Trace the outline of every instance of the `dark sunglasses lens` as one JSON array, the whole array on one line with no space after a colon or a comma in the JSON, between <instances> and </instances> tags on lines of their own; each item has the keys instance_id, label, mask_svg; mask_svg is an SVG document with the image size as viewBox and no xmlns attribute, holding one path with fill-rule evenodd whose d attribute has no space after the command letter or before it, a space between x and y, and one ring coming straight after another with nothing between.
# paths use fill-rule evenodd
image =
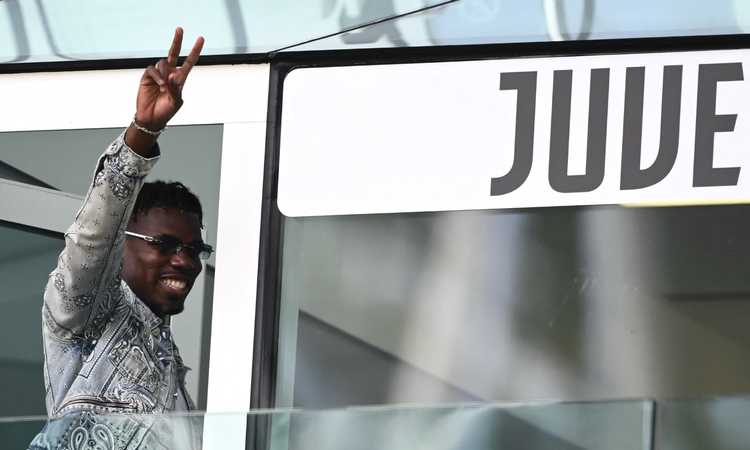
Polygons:
<instances>
[{"instance_id":1,"label":"dark sunglasses lens","mask_svg":"<svg viewBox=\"0 0 750 450\"><path fill-rule=\"evenodd\" d=\"M159 242L157 244L159 249L163 254L168 255L174 254L181 243L178 239L172 236L164 235L166 236L159 236L158 238Z\"/></svg>"},{"instance_id":2,"label":"dark sunglasses lens","mask_svg":"<svg viewBox=\"0 0 750 450\"><path fill-rule=\"evenodd\" d=\"M172 255L176 253L178 248L179 248L191 257L191 258L205 260L209 258L213 251L212 247L204 243L188 244L183 244L180 240L173 236L168 235L158 236L158 242L156 244L161 252L166 255Z\"/></svg>"}]
</instances>

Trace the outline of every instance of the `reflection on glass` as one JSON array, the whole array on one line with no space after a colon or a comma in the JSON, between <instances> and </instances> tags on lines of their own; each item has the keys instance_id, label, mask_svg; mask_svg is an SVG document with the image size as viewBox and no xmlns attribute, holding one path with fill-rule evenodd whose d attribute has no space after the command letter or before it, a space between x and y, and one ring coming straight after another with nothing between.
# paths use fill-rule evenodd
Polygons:
<instances>
[{"instance_id":1,"label":"reflection on glass","mask_svg":"<svg viewBox=\"0 0 750 450\"><path fill-rule=\"evenodd\" d=\"M279 410L232 414L209 413L149 415L112 415L81 412L46 421L39 418L14 419L0 423L0 436L5 444L19 444L9 448L26 448L33 439L32 450L66 449L139 450L197 450L202 439L204 450L232 449L236 448L286 450L333 450L344 449L377 450L410 450L418 448L439 450L517 448L532 450L647 450L653 431L650 425L654 407L650 402L628 401L626 402L514 406L461 404L432 407L370 408L317 411ZM231 441L228 431L238 423L247 423L247 444L243 446ZM34 435L27 432L34 427L45 428L45 434Z\"/></svg>"},{"instance_id":2,"label":"reflection on glass","mask_svg":"<svg viewBox=\"0 0 750 450\"><path fill-rule=\"evenodd\" d=\"M525 405L465 404L429 406L350 408L319 411L278 410L231 414L207 413L156 415L107 415L84 413L47 421L44 417L26 418L11 418L0 422L0 440L5 448L26 449L40 428L57 431L56 438L87 435L97 445L105 449L166 448L172 450L193 449L192 442L199 442L203 436L204 450L235 448L286 450L318 449L407 450L426 448L437 450L519 448L530 450L642 450L725 450L745 448L750 436L745 420L750 410L749 399L740 397L685 401L629 401ZM247 423L247 445L237 446L230 436L239 423ZM112 436L114 444L111 448L102 446ZM148 447L158 435L161 439L156 446Z\"/></svg>"},{"instance_id":3,"label":"reflection on glass","mask_svg":"<svg viewBox=\"0 0 750 450\"><path fill-rule=\"evenodd\" d=\"M192 450L201 448L203 421L202 415L150 414L134 414L124 415L106 414L89 411L81 411L50 419L45 423L41 432L36 435L28 446L28 450L48 450L62 448L81 450L128 450L132 449L147 450Z\"/></svg>"},{"instance_id":4,"label":"reflection on glass","mask_svg":"<svg viewBox=\"0 0 750 450\"><path fill-rule=\"evenodd\" d=\"M553 41L558 40L607 39L647 37L732 34L741 33L750 27L750 6L742 0L721 0L709 3L699 0L626 1L622 0L577 0L573 1L543 0L532 2L520 0L464 0L418 15L401 18L391 23L375 25L358 31L353 35L344 34L294 48L295 51L368 47L391 47Z\"/></svg>"},{"instance_id":5,"label":"reflection on glass","mask_svg":"<svg viewBox=\"0 0 750 450\"><path fill-rule=\"evenodd\" d=\"M734 395L750 392L750 329L745 324L750 311L750 279L746 275L746 256L750 251L750 205L663 208L577 207L539 209L285 219L284 234L277 406L327 408L347 405L473 401L601 400L606 399L695 397L709 395Z\"/></svg>"},{"instance_id":6,"label":"reflection on glass","mask_svg":"<svg viewBox=\"0 0 750 450\"><path fill-rule=\"evenodd\" d=\"M616 403L568 404L504 407L493 405L466 405L416 408L412 407L396 408L350 409L324 411L296 412L289 415L288 450L316 449L408 450L419 448L439 450L521 448L532 450L568 450L592 449L645 450L651 430L643 425L650 416L650 403L633 401ZM286 425L281 417L274 417L274 428L278 430ZM288 448L280 442L271 448Z\"/></svg>"},{"instance_id":7,"label":"reflection on glass","mask_svg":"<svg viewBox=\"0 0 750 450\"><path fill-rule=\"evenodd\" d=\"M186 41L191 42L199 33L206 37L205 54L263 53L284 48L383 19L443 3L439 0L319 0L308 2L282 0L271 3L255 0L217 0L188 5L172 0L159 2L148 8L131 0L115 2L79 1L77 14L70 15L65 3L47 0L29 2L11 1L0 2L0 62L53 61L71 59L106 59L132 57L160 57L162 46L169 42L174 27L180 25L186 27ZM711 2L696 0L577 0L573 1L543 0L532 2L521 0L461 0L437 9L347 33L294 48L298 50L547 41L566 39L589 39L742 33L750 27L750 7L745 0L718 0Z\"/></svg>"},{"instance_id":8,"label":"reflection on glass","mask_svg":"<svg viewBox=\"0 0 750 450\"><path fill-rule=\"evenodd\" d=\"M690 401L672 401L660 402L657 407L656 428L656 448L663 450L725 450L745 448L750 440L750 430L747 426L746 419L750 410L750 400L745 396L735 398L721 398Z\"/></svg>"},{"instance_id":9,"label":"reflection on glass","mask_svg":"<svg viewBox=\"0 0 750 450\"><path fill-rule=\"evenodd\" d=\"M162 1L144 8L142 3L130 0L114 2L81 1L77 5L77 14L70 14L68 5L56 1L44 0L25 2L13 0L0 3L0 24L6 23L10 26L0 29L0 62L54 61L68 59L106 59L132 57L161 57L164 45L169 44L175 26L183 26L186 31L185 42L192 42L199 33L207 38L203 54L262 53L340 31L350 27L410 11L439 2L435 0L395 0L372 2L362 2L358 0L318 0L310 2L280 0L270 3L258 0L217 0L186 5L176 0Z\"/></svg>"}]
</instances>

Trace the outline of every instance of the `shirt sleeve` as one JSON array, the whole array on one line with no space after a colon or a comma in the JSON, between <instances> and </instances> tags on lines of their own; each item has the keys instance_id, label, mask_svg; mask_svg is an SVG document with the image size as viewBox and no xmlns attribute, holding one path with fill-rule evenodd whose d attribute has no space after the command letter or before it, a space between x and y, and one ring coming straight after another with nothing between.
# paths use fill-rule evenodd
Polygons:
<instances>
[{"instance_id":1,"label":"shirt sleeve","mask_svg":"<svg viewBox=\"0 0 750 450\"><path fill-rule=\"evenodd\" d=\"M56 337L72 339L84 334L88 328L106 320L121 300L120 276L125 230L144 179L158 160L158 146L155 158L143 158L125 144L123 132L108 148L98 161L93 180L82 205L75 217L74 222L65 233L65 247L58 259L57 266L50 275L44 294L43 319L44 324Z\"/></svg>"}]
</instances>

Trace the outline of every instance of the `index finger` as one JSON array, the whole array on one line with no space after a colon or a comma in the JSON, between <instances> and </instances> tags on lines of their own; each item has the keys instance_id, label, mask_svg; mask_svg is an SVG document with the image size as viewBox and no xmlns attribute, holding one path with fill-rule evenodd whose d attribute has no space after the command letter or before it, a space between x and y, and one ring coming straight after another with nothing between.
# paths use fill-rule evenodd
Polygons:
<instances>
[{"instance_id":1,"label":"index finger","mask_svg":"<svg viewBox=\"0 0 750 450\"><path fill-rule=\"evenodd\" d=\"M205 41L203 37L198 37L192 49L186 58L181 68L181 81L183 83L193 66L197 63Z\"/></svg>"},{"instance_id":2,"label":"index finger","mask_svg":"<svg viewBox=\"0 0 750 450\"><path fill-rule=\"evenodd\" d=\"M181 27L177 27L173 39L168 55L167 61L169 65L174 66L176 65L177 61L181 48L183 34L183 30Z\"/></svg>"}]
</instances>

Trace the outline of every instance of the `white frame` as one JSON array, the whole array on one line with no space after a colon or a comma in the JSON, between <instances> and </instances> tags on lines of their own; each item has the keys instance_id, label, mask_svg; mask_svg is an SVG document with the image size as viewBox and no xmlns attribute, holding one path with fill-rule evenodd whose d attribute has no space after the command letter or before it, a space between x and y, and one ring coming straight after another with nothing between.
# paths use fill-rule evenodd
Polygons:
<instances>
[{"instance_id":1,"label":"white frame","mask_svg":"<svg viewBox=\"0 0 750 450\"><path fill-rule=\"evenodd\" d=\"M223 132L216 262L209 371L207 412L232 414L207 416L204 434L204 449L245 449L246 416L250 401L255 310L268 95L269 64L202 66L195 67L185 88L185 104L170 125L224 124ZM135 106L135 96L142 69L132 70L101 70L10 74L0 75L0 132L125 127L131 119ZM82 197L0 179L0 220L63 233L80 204ZM30 209L24 205L38 205Z\"/></svg>"}]
</instances>

